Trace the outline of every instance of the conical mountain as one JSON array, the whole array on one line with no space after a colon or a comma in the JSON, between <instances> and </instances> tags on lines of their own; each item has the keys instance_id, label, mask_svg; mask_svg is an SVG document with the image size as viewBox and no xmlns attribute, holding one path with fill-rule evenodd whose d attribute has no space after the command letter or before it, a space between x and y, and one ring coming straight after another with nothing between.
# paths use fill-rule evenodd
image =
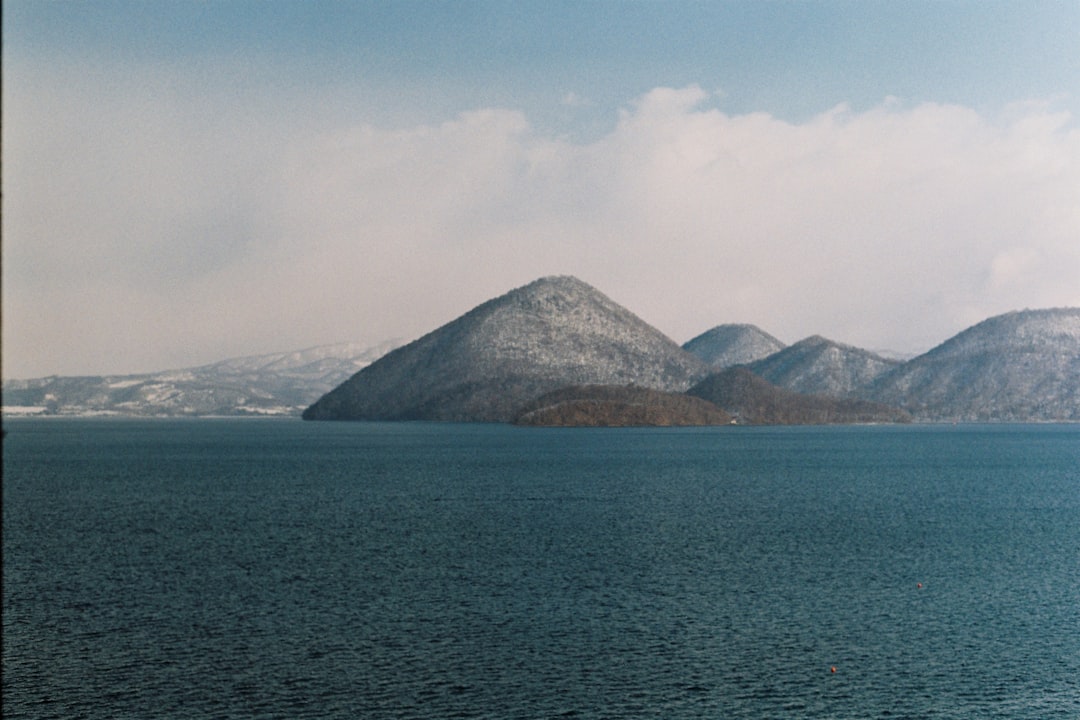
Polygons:
<instances>
[{"instance_id":1,"label":"conical mountain","mask_svg":"<svg viewBox=\"0 0 1080 720\"><path fill-rule=\"evenodd\" d=\"M964 331L924 354L902 365L873 383L866 395L880 401L902 406L918 418L932 420L1003 421L1080 421L1080 307L1013 312L990 318Z\"/></svg>"},{"instance_id":2,"label":"conical mountain","mask_svg":"<svg viewBox=\"0 0 1080 720\"><path fill-rule=\"evenodd\" d=\"M573 277L550 277L541 279L485 303L423 337L384 356L317 401L303 414L304 419L377 420L511 421L525 405L540 395L570 385L636 385L666 391L683 391L708 372L704 364L647 323L585 283Z\"/></svg>"},{"instance_id":3,"label":"conical mountain","mask_svg":"<svg viewBox=\"0 0 1080 720\"><path fill-rule=\"evenodd\" d=\"M862 387L899 365L899 361L889 360L869 351L835 342L819 336L810 336L768 357L747 365L751 371L775 385L801 393L820 394L842 397L849 396Z\"/></svg>"},{"instance_id":4,"label":"conical mountain","mask_svg":"<svg viewBox=\"0 0 1080 720\"><path fill-rule=\"evenodd\" d=\"M750 363L762 359L783 349L785 344L752 324L724 324L713 328L683 344L684 349L700 358L714 370Z\"/></svg>"}]
</instances>

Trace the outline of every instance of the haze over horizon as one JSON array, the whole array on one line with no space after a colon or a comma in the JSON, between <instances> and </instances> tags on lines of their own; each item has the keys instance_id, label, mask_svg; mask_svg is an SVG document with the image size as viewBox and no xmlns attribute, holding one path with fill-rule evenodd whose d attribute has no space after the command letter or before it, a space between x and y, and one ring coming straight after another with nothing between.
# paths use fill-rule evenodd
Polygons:
<instances>
[{"instance_id":1,"label":"haze over horizon","mask_svg":"<svg viewBox=\"0 0 1080 720\"><path fill-rule=\"evenodd\" d=\"M3 4L3 377L146 373L331 343L415 339L489 299L545 275L575 275L681 343L720 323L753 323L789 344L814 333L869 349L920 353L990 315L1027 308L1080 306L1080 2L540 2L136 1L40 2L13 0Z\"/></svg>"}]
</instances>

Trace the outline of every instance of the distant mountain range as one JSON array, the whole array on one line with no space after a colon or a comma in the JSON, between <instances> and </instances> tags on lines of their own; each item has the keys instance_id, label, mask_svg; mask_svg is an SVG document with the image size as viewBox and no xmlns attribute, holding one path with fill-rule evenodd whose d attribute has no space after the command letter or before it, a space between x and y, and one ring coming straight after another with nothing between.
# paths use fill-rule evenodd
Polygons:
<instances>
[{"instance_id":1,"label":"distant mountain range","mask_svg":"<svg viewBox=\"0 0 1080 720\"><path fill-rule=\"evenodd\" d=\"M745 325L718 326L680 347L590 286L574 278L545 278L496 298L372 364L304 411L307 419L515 421L548 424L624 425L629 417L658 413L648 424L692 424L688 418L677 418L679 404L662 401L639 391L689 392L744 422L771 423L884 422L966 420L1080 421L1080 309L1024 311L988 321L925 355L903 362L814 335L787 347L760 329ZM724 368L738 364L744 372L724 374ZM620 386L602 391L595 386Z\"/></svg>"},{"instance_id":2,"label":"distant mountain range","mask_svg":"<svg viewBox=\"0 0 1080 720\"><path fill-rule=\"evenodd\" d=\"M198 367L147 374L106 376L62 377L58 376L29 380L4 380L2 388L4 414L168 416L296 416L312 402L388 351L400 345L400 341L389 341L373 347L355 343L347 343L315 347L299 351L236 358Z\"/></svg>"},{"instance_id":3,"label":"distant mountain range","mask_svg":"<svg viewBox=\"0 0 1080 720\"><path fill-rule=\"evenodd\" d=\"M802 423L944 421L1080 421L1080 308L1020 311L988 319L919 356L903 362L813 335L789 347L753 325L720 325L680 346L597 290L573 277L548 277L494 298L410 344L324 346L299 352L241 358L190 369L145 375L3 381L4 413L163 415L299 415L308 419L477 421L551 425L671 425L739 423Z\"/></svg>"}]
</instances>

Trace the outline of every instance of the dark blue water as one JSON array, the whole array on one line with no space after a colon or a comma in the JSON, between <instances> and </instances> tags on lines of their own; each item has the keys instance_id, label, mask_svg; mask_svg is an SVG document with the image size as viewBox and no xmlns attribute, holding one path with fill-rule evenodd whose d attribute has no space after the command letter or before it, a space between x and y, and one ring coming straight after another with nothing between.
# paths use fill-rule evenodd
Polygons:
<instances>
[{"instance_id":1,"label":"dark blue water","mask_svg":"<svg viewBox=\"0 0 1080 720\"><path fill-rule=\"evenodd\" d=\"M3 713L10 718L1075 718L1080 717L1080 426L1050 426L558 430L476 425L302 423L298 421L7 420L3 452Z\"/></svg>"}]
</instances>

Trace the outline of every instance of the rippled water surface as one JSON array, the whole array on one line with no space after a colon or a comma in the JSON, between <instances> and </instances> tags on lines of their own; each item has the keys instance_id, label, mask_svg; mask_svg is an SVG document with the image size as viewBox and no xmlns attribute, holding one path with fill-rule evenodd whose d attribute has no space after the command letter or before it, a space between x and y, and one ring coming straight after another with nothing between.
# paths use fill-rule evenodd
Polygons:
<instances>
[{"instance_id":1,"label":"rippled water surface","mask_svg":"<svg viewBox=\"0 0 1080 720\"><path fill-rule=\"evenodd\" d=\"M368 718L1080 718L1080 426L1051 426L554 430L480 425L346 424L248 420L8 420L3 449L3 708L5 718Z\"/></svg>"}]
</instances>

